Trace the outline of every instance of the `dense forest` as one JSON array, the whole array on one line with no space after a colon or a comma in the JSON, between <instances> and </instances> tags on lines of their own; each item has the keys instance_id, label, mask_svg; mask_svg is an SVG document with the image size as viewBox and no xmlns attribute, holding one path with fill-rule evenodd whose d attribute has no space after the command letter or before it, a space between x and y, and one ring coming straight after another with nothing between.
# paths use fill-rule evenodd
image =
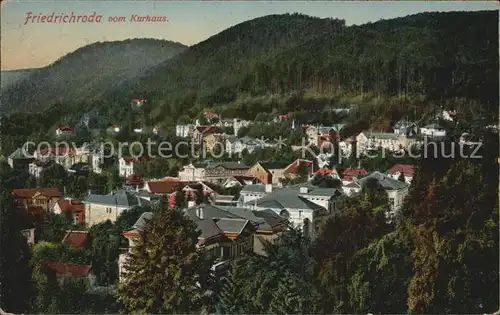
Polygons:
<instances>
[{"instance_id":1,"label":"dense forest","mask_svg":"<svg viewBox=\"0 0 500 315\"><path fill-rule=\"evenodd\" d=\"M206 107L229 108L229 116L236 114L253 116L262 111L269 112L274 108L285 111L309 110L313 105L321 108L330 103L341 103L344 96L358 97L358 103L365 102L404 101L406 106L428 107L432 104L441 106L446 103L458 103L496 113L498 106L498 20L498 10L469 12L422 13L415 15L356 26L345 26L345 21L336 19L322 19L299 14L270 15L241 23L187 49L170 59L173 54L184 49L180 44L169 44L167 53L156 49L165 42L158 41L143 45L138 39L124 43L93 44L68 55L5 93L5 104L13 108L43 109L56 103L72 109L105 108L118 119L126 114L124 108L132 97L146 97L152 106L150 114L153 121L171 124L183 115L195 116ZM144 53L148 56L147 66L152 66L140 76L132 76L145 66L139 56ZM117 52L124 52L123 44L133 53L119 58ZM113 68L110 74L95 76L107 67ZM316 100L315 104L305 101L304 94ZM97 55L107 57L96 63L92 62ZM44 75L56 73L59 79L51 82L54 78ZM126 64L130 69L119 69ZM71 84L61 84L68 79Z\"/></svg>"},{"instance_id":2,"label":"dense forest","mask_svg":"<svg viewBox=\"0 0 500 315\"><path fill-rule=\"evenodd\" d=\"M135 78L151 68L180 52L187 47L182 44L163 40L151 39L129 39L124 41L108 42L98 42L81 48L61 58L49 66L31 71L28 76L2 90L2 101L1 106L2 112L10 111L29 112L41 111L57 103L72 107L79 102L87 103L98 100L106 91L114 89L122 83ZM4 74L2 71L2 82Z\"/></svg>"}]
</instances>

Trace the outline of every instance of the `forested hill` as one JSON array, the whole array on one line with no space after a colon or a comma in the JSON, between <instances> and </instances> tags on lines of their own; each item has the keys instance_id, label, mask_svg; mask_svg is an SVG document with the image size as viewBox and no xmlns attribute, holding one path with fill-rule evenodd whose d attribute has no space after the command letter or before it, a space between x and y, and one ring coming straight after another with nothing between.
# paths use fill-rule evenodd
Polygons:
<instances>
[{"instance_id":1,"label":"forested hill","mask_svg":"<svg viewBox=\"0 0 500 315\"><path fill-rule=\"evenodd\" d=\"M176 116L194 104L211 105L230 103L241 93L250 93L254 95L286 94L299 90L313 90L319 94L334 92L371 93L375 95L391 96L405 94L419 95L438 102L459 97L479 100L495 108L498 104L498 11L424 13L357 26L345 27L343 21L318 19L300 15L271 15L243 23L227 30L193 47L173 60L159 67L147 77L113 95L124 97L123 102L132 95L141 95L149 98L166 113Z\"/></svg>"},{"instance_id":2,"label":"forested hill","mask_svg":"<svg viewBox=\"0 0 500 315\"><path fill-rule=\"evenodd\" d=\"M0 84L0 88L2 91L12 85L18 81L23 79L29 75L35 69L24 69L22 70L3 70L1 71Z\"/></svg>"},{"instance_id":3,"label":"forested hill","mask_svg":"<svg viewBox=\"0 0 500 315\"><path fill-rule=\"evenodd\" d=\"M65 105L69 105L80 102L90 102L100 98L105 92L116 88L128 80L136 78L147 70L172 57L187 48L182 44L163 40L151 39L129 39L124 41L102 42L94 43L83 47L61 58L49 66L32 71L27 77L16 82L2 91L1 111L40 111L51 105L58 103Z\"/></svg>"}]
</instances>

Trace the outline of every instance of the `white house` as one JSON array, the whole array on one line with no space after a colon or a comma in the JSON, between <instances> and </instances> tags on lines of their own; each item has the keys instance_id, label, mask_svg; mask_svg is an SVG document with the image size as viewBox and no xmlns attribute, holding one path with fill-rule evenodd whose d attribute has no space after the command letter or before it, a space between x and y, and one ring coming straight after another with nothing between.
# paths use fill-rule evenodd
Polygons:
<instances>
[{"instance_id":1,"label":"white house","mask_svg":"<svg viewBox=\"0 0 500 315\"><path fill-rule=\"evenodd\" d=\"M435 123L433 123L420 128L420 133L425 136L434 137L442 137L446 136L446 130L442 127L439 125Z\"/></svg>"},{"instance_id":2,"label":"white house","mask_svg":"<svg viewBox=\"0 0 500 315\"><path fill-rule=\"evenodd\" d=\"M184 166L183 170L179 171L178 175L180 180L183 181L203 181L205 177L205 170L206 164L204 163L191 163L191 164Z\"/></svg>"},{"instance_id":3,"label":"white house","mask_svg":"<svg viewBox=\"0 0 500 315\"><path fill-rule=\"evenodd\" d=\"M184 138L188 138L193 130L194 130L195 126L194 124L187 124L183 125L176 125L176 136L179 137Z\"/></svg>"},{"instance_id":4,"label":"white house","mask_svg":"<svg viewBox=\"0 0 500 315\"><path fill-rule=\"evenodd\" d=\"M240 199L241 206L248 209L257 210L262 210L269 209L287 219L294 226L302 229L304 235L313 239L318 235L320 225L326 218L339 213L337 206L337 198L343 194L340 190L331 188L319 188L309 184L301 184L282 188L273 189L271 185L264 185L264 191L261 186L257 189L253 189L256 185L249 185L245 187L248 193L242 197L251 200L241 203L242 199ZM254 192L253 196L248 195ZM260 194L262 197L255 196Z\"/></svg>"},{"instance_id":5,"label":"white house","mask_svg":"<svg viewBox=\"0 0 500 315\"><path fill-rule=\"evenodd\" d=\"M85 223L90 226L108 220L115 222L119 215L124 211L137 206L147 206L151 204L148 200L138 197L135 192L122 190L113 194L105 195L88 195L83 201L85 209Z\"/></svg>"},{"instance_id":6,"label":"white house","mask_svg":"<svg viewBox=\"0 0 500 315\"><path fill-rule=\"evenodd\" d=\"M457 112L455 110L451 111L444 110L436 117L439 118L440 118L444 120L450 121L454 121L454 119L456 116Z\"/></svg>"},{"instance_id":7,"label":"white house","mask_svg":"<svg viewBox=\"0 0 500 315\"><path fill-rule=\"evenodd\" d=\"M398 180L401 175L402 173L403 175L406 183L410 184L414 175L414 167L413 165L401 164L397 164L387 171L387 175L394 179Z\"/></svg>"},{"instance_id":8,"label":"white house","mask_svg":"<svg viewBox=\"0 0 500 315\"><path fill-rule=\"evenodd\" d=\"M403 204L404 200L408 193L409 184L400 181L382 173L375 171L367 176L360 179L357 183L362 187L366 185L370 179L375 179L378 183L387 192L390 204L391 212L387 214L390 220L401 208Z\"/></svg>"},{"instance_id":9,"label":"white house","mask_svg":"<svg viewBox=\"0 0 500 315\"><path fill-rule=\"evenodd\" d=\"M61 137L66 136L70 136L74 134L74 129L68 126L59 126L56 130L56 136Z\"/></svg>"},{"instance_id":10,"label":"white house","mask_svg":"<svg viewBox=\"0 0 500 315\"><path fill-rule=\"evenodd\" d=\"M104 162L103 157L103 155L99 153L95 153L91 154L91 163L92 171L97 174L101 174L102 172L102 163Z\"/></svg>"},{"instance_id":11,"label":"white house","mask_svg":"<svg viewBox=\"0 0 500 315\"><path fill-rule=\"evenodd\" d=\"M261 198L267 194L272 192L273 190L272 184L254 184L252 185L248 185L244 186L242 190L240 192L240 197L238 201L238 204L242 205L258 199Z\"/></svg>"},{"instance_id":12,"label":"white house","mask_svg":"<svg viewBox=\"0 0 500 315\"><path fill-rule=\"evenodd\" d=\"M358 156L362 154L368 150L372 150L383 149L394 152L400 151L403 147L397 135L393 133L383 133L377 132L365 131L357 135L356 140L357 152Z\"/></svg>"},{"instance_id":13,"label":"white house","mask_svg":"<svg viewBox=\"0 0 500 315\"><path fill-rule=\"evenodd\" d=\"M394 134L395 134L399 136L414 136L418 134L418 128L417 123L406 120L400 120L395 124L393 128Z\"/></svg>"},{"instance_id":14,"label":"white house","mask_svg":"<svg viewBox=\"0 0 500 315\"><path fill-rule=\"evenodd\" d=\"M127 177L131 175L136 174L135 173L137 169L137 163L144 162L151 160L152 159L146 156L141 156L143 157L123 157L119 159L119 176L122 177Z\"/></svg>"}]
</instances>

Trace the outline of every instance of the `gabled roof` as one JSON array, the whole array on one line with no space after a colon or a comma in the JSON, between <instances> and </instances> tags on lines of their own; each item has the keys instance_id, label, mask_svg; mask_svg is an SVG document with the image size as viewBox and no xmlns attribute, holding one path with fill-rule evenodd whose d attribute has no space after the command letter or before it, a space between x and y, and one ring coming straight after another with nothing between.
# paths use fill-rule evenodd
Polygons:
<instances>
[{"instance_id":1,"label":"gabled roof","mask_svg":"<svg viewBox=\"0 0 500 315\"><path fill-rule=\"evenodd\" d=\"M142 186L144 181L143 180L140 176L136 174L132 174L127 177L125 181L126 185L135 186Z\"/></svg>"},{"instance_id":2,"label":"gabled roof","mask_svg":"<svg viewBox=\"0 0 500 315\"><path fill-rule=\"evenodd\" d=\"M262 184L250 184L252 185L248 185L244 186L240 192L257 193L265 193L265 191L266 185Z\"/></svg>"},{"instance_id":3,"label":"gabled roof","mask_svg":"<svg viewBox=\"0 0 500 315\"><path fill-rule=\"evenodd\" d=\"M241 185L245 186L246 184L246 182L250 181L253 183L261 183L261 181L257 178L253 176L240 176L236 175L238 176L233 176L231 179L235 180L241 184Z\"/></svg>"},{"instance_id":4,"label":"gabled roof","mask_svg":"<svg viewBox=\"0 0 500 315\"><path fill-rule=\"evenodd\" d=\"M91 265L79 265L59 262L51 261L46 261L43 263L51 269L55 270L57 277L69 276L70 277L86 277L90 274Z\"/></svg>"},{"instance_id":5,"label":"gabled roof","mask_svg":"<svg viewBox=\"0 0 500 315\"><path fill-rule=\"evenodd\" d=\"M86 244L88 235L88 231L74 231L68 230L62 241L63 244L66 244L73 248L84 248Z\"/></svg>"},{"instance_id":6,"label":"gabled roof","mask_svg":"<svg viewBox=\"0 0 500 315\"><path fill-rule=\"evenodd\" d=\"M68 126L63 125L61 126L60 126L56 129L63 132L73 132L73 128L72 128Z\"/></svg>"},{"instance_id":7,"label":"gabled roof","mask_svg":"<svg viewBox=\"0 0 500 315\"><path fill-rule=\"evenodd\" d=\"M77 163L72 165L68 171L71 172L87 172L91 170L91 166L87 163L86 163L80 162L82 163Z\"/></svg>"},{"instance_id":8,"label":"gabled roof","mask_svg":"<svg viewBox=\"0 0 500 315\"><path fill-rule=\"evenodd\" d=\"M369 172L366 169L362 168L357 168L355 169L345 169L342 173L343 176L364 176L368 175Z\"/></svg>"},{"instance_id":9,"label":"gabled roof","mask_svg":"<svg viewBox=\"0 0 500 315\"><path fill-rule=\"evenodd\" d=\"M96 204L129 208L135 206L150 204L147 200L137 197L134 192L122 190L113 194L105 195L90 195L85 198L83 202L89 204Z\"/></svg>"},{"instance_id":10,"label":"gabled roof","mask_svg":"<svg viewBox=\"0 0 500 315\"><path fill-rule=\"evenodd\" d=\"M302 159L297 159L286 167L284 171L285 173L298 175L300 167L303 166L308 170L308 174L311 175L313 172L314 165L313 161Z\"/></svg>"},{"instance_id":11,"label":"gabled roof","mask_svg":"<svg viewBox=\"0 0 500 315\"><path fill-rule=\"evenodd\" d=\"M84 204L79 200L72 199L72 200L65 199L61 199L57 202L59 206L59 207L63 213L64 212L79 213L84 212Z\"/></svg>"},{"instance_id":12,"label":"gabled roof","mask_svg":"<svg viewBox=\"0 0 500 315\"><path fill-rule=\"evenodd\" d=\"M367 182L371 179L375 179L385 190L399 190L407 187L409 185L408 184L390 177L377 171L375 171L369 175L359 180L358 183L363 187L365 186Z\"/></svg>"},{"instance_id":13,"label":"gabled roof","mask_svg":"<svg viewBox=\"0 0 500 315\"><path fill-rule=\"evenodd\" d=\"M387 171L388 175L389 174L403 173L404 175L413 176L414 172L414 167L413 165L403 164L397 164Z\"/></svg>"},{"instance_id":14,"label":"gabled roof","mask_svg":"<svg viewBox=\"0 0 500 315\"><path fill-rule=\"evenodd\" d=\"M31 198L37 194L38 193L45 196L53 198L56 197L61 197L61 193L58 188L34 188L30 189L14 189L12 193L14 196L22 198Z\"/></svg>"},{"instance_id":15,"label":"gabled roof","mask_svg":"<svg viewBox=\"0 0 500 315\"><path fill-rule=\"evenodd\" d=\"M261 198L247 202L248 205L255 205L261 208L276 209L287 209L291 208L296 209L307 210L311 211L324 209L324 208L310 201L305 198L300 196L296 190L290 189L278 189L269 194L265 195Z\"/></svg>"},{"instance_id":16,"label":"gabled roof","mask_svg":"<svg viewBox=\"0 0 500 315\"><path fill-rule=\"evenodd\" d=\"M399 136L393 133L380 132L366 131L361 132L368 138L383 139L390 139L395 140L399 138Z\"/></svg>"},{"instance_id":17,"label":"gabled roof","mask_svg":"<svg viewBox=\"0 0 500 315\"><path fill-rule=\"evenodd\" d=\"M215 220L216 226L226 234L240 234L249 223L251 222L245 219L233 218L221 218Z\"/></svg>"},{"instance_id":18,"label":"gabled roof","mask_svg":"<svg viewBox=\"0 0 500 315\"><path fill-rule=\"evenodd\" d=\"M269 171L272 170L281 169L285 169L288 165L289 164L281 162L265 161L261 161L263 162L258 162L262 167Z\"/></svg>"}]
</instances>

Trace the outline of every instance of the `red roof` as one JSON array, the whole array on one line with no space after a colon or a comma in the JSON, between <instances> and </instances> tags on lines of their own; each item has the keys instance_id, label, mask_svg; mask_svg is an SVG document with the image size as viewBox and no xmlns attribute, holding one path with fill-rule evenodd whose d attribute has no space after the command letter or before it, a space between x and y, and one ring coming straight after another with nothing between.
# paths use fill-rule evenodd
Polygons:
<instances>
[{"instance_id":1,"label":"red roof","mask_svg":"<svg viewBox=\"0 0 500 315\"><path fill-rule=\"evenodd\" d=\"M363 168L359 168L355 169L345 169L342 174L344 176L364 176L368 175L368 171Z\"/></svg>"},{"instance_id":2,"label":"red roof","mask_svg":"<svg viewBox=\"0 0 500 315\"><path fill-rule=\"evenodd\" d=\"M402 173L411 177L412 177L414 173L414 167L413 165L401 164L396 164L390 169L389 169L387 173L392 175L398 173Z\"/></svg>"},{"instance_id":3,"label":"red roof","mask_svg":"<svg viewBox=\"0 0 500 315\"><path fill-rule=\"evenodd\" d=\"M204 126L197 126L196 129L199 133L205 133L210 132L214 133L218 132L218 130L217 126L210 125L206 125Z\"/></svg>"},{"instance_id":4,"label":"red roof","mask_svg":"<svg viewBox=\"0 0 500 315\"><path fill-rule=\"evenodd\" d=\"M337 171L333 169L321 168L323 169L319 169L315 174L316 175L321 176L325 176L332 175L330 176L338 175Z\"/></svg>"},{"instance_id":5,"label":"red roof","mask_svg":"<svg viewBox=\"0 0 500 315\"><path fill-rule=\"evenodd\" d=\"M207 112L204 114L206 119L210 119L218 116L214 113L210 112Z\"/></svg>"},{"instance_id":6,"label":"red roof","mask_svg":"<svg viewBox=\"0 0 500 315\"><path fill-rule=\"evenodd\" d=\"M304 166L306 167L310 176L313 172L314 165L313 161L306 160L302 159L297 159L297 160L293 162L285 168L284 173L287 174L293 174L298 175L299 167Z\"/></svg>"},{"instance_id":7,"label":"red roof","mask_svg":"<svg viewBox=\"0 0 500 315\"><path fill-rule=\"evenodd\" d=\"M59 126L57 130L65 132L73 132L73 129L71 127L67 126Z\"/></svg>"},{"instance_id":8,"label":"red roof","mask_svg":"<svg viewBox=\"0 0 500 315\"><path fill-rule=\"evenodd\" d=\"M70 200L63 199L58 201L58 204L62 212L70 212L75 213L84 212L84 204L79 200L74 199Z\"/></svg>"},{"instance_id":9,"label":"red roof","mask_svg":"<svg viewBox=\"0 0 500 315\"><path fill-rule=\"evenodd\" d=\"M39 193L44 196L49 197L61 197L61 193L58 188L34 188L32 189L14 189L12 193L14 196L24 198L31 198L37 193Z\"/></svg>"},{"instance_id":10,"label":"red roof","mask_svg":"<svg viewBox=\"0 0 500 315\"><path fill-rule=\"evenodd\" d=\"M71 264L51 261L47 261L43 263L50 268L56 271L56 276L59 277L63 276L78 277L84 277L88 276L92 265L81 265Z\"/></svg>"},{"instance_id":11,"label":"red roof","mask_svg":"<svg viewBox=\"0 0 500 315\"><path fill-rule=\"evenodd\" d=\"M88 233L87 231L67 231L67 232L62 241L62 243L67 244L71 247L76 248L84 248L86 244Z\"/></svg>"},{"instance_id":12,"label":"red roof","mask_svg":"<svg viewBox=\"0 0 500 315\"><path fill-rule=\"evenodd\" d=\"M131 174L133 175L128 176L125 181L126 185L135 186L142 186L144 182L141 177L136 174Z\"/></svg>"},{"instance_id":13,"label":"red roof","mask_svg":"<svg viewBox=\"0 0 500 315\"><path fill-rule=\"evenodd\" d=\"M151 181L147 182L148 188L149 186L149 191L154 194L169 194L174 192L182 188L184 184L180 181L169 181L163 180L161 181Z\"/></svg>"}]
</instances>

